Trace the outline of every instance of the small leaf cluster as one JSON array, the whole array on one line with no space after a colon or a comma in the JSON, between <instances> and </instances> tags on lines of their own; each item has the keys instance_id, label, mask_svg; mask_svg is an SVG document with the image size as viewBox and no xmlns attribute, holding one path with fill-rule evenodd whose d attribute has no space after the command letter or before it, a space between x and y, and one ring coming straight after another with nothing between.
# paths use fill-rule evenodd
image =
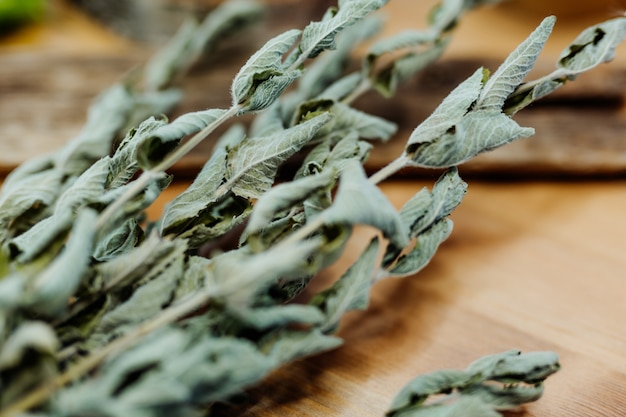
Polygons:
<instances>
[{"instance_id":1,"label":"small leaf cluster","mask_svg":"<svg viewBox=\"0 0 626 417\"><path fill-rule=\"evenodd\" d=\"M362 60L360 72L344 74L354 48L377 33L381 21L371 13L385 5L383 0L344 0L302 30L291 30L272 38L250 58L233 78L231 108L194 111L169 122L162 114L180 98L173 85L217 38L236 30L260 11L258 5L248 0L232 0L219 7L202 22L186 24L168 46L143 68L141 73L107 90L90 108L85 130L58 152L23 164L5 180L0 196L0 417L31 411L42 416L171 416L204 414L213 403L231 399L285 363L339 346L343 341L333 334L347 311L367 308L370 288L379 278L412 276L425 267L452 230L451 212L460 204L467 187L456 167L476 155L533 133L510 118L514 112L541 96L553 79L558 83L609 59L623 32L625 18L611 21L585 31L559 62L568 71L533 83L524 83L555 21L548 17L492 75L482 67L455 89L411 135L401 157L368 178L363 166L375 141L385 142L397 132L394 123L355 108L353 101L369 89L390 96L400 83L438 57L461 14L482 2L446 0L432 12L429 29L376 42ZM234 124L216 141L213 152L191 185L167 204L160 220L148 222L144 212L173 180L166 170L227 121L250 112L256 115L250 127ZM377 184L407 165L443 169L432 189L421 189L397 211ZM341 257L356 225L368 225L376 233L356 261L331 286L299 303L311 280ZM486 395L473 370L464 394L472 387ZM503 359L510 378L514 359ZM298 163L296 170L283 170L289 161ZM506 395L494 388L493 396Z\"/></svg>"},{"instance_id":2,"label":"small leaf cluster","mask_svg":"<svg viewBox=\"0 0 626 417\"><path fill-rule=\"evenodd\" d=\"M514 410L524 404L538 400L543 394L545 379L560 369L557 355L552 352L534 352L522 354L518 349L505 352L486 356L473 362L464 370L445 369L418 376L407 384L395 397L386 415L390 417L419 417L423 416L434 417L442 416L497 417L502 415L497 411Z\"/></svg>"}]
</instances>

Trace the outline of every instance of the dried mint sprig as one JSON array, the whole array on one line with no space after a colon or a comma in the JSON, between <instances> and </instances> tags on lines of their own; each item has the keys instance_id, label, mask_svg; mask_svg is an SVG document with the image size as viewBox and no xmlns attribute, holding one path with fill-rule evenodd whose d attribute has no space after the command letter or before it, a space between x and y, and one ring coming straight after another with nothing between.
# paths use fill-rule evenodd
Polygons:
<instances>
[{"instance_id":1,"label":"dried mint sprig","mask_svg":"<svg viewBox=\"0 0 626 417\"><path fill-rule=\"evenodd\" d=\"M246 63L233 82L233 106L227 110L213 109L184 115L170 123L160 118L149 118L128 133L112 154L90 163L57 195L46 196L50 209L30 214L31 207L3 192L6 207L23 207L21 229L4 234L0 286L0 401L2 417L36 408L39 415L142 415L149 416L202 414L213 402L222 401L261 381L272 370L295 359L339 346L341 340L332 334L345 311L366 308L371 285L382 277L411 275L425 266L452 228L448 215L460 202L466 187L454 165L485 151L531 131L517 127L506 112L508 99L524 89L523 80L551 29L553 19L546 20L490 77L482 68L456 89L412 135L405 153L426 166L448 167L432 190L422 189L397 212L375 185L396 171L396 164L367 179L362 167L372 146L362 138L385 138L394 133L387 121L359 112L344 101L347 84L331 82L342 74L315 75L325 86L307 87L299 99L277 99L285 88L312 67L308 59L322 59L321 49L336 47L339 62L347 56L338 32L360 22L383 1L344 1L302 32L288 32L273 39ZM143 225L143 211L171 180L164 171L192 147L181 139L191 134L193 144L205 138L223 119L266 108L247 136L240 126L227 131L192 187L172 202L158 224ZM369 224L380 231L359 259L337 282L305 304L283 304L302 291L320 270L335 261L341 254L355 224ZM584 42L568 51L567 60L608 60L610 53L598 54L603 39L609 40L608 52L620 36L625 19L617 20L595 42ZM229 233L250 216L236 249L219 249L201 257L196 249ZM49 162L34 162L17 177L44 190L59 178L47 183ZM301 168L283 184L273 185L278 167L309 145ZM451 17L477 2L444 1L436 13ZM504 128L486 130L479 123L491 114ZM77 266L69 280L65 271ZM351 43L363 38L352 33ZM12 194L20 189L13 180ZM141 168L147 176L135 177Z\"/></svg>"}]
</instances>

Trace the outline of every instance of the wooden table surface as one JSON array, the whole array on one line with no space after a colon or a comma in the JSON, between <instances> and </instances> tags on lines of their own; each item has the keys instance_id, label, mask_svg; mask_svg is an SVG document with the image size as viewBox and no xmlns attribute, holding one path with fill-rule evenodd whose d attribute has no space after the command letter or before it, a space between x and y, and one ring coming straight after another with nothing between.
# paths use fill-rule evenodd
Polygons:
<instances>
[{"instance_id":1,"label":"wooden table surface","mask_svg":"<svg viewBox=\"0 0 626 417\"><path fill-rule=\"evenodd\" d=\"M346 344L335 351L295 363L278 372L253 392L245 407L219 407L218 416L275 417L331 416L356 417L382 416L396 392L415 375L443 368L462 368L479 356L515 348L525 351L552 350L560 354L562 369L547 381L544 398L526 407L525 412L508 414L520 417L626 417L626 259L624 255L626 230L623 214L626 207L626 179L609 181L571 181L494 182L470 180L468 193L460 207L453 213L454 231L425 270L414 277L381 281L373 289L371 307L365 312L348 313L339 331ZM400 206L429 180L395 180L382 185L383 189L395 205ZM161 205L187 185L179 182L165 194L150 214L157 217ZM347 258L356 256L367 241L357 234L348 250Z\"/></svg>"},{"instance_id":2,"label":"wooden table surface","mask_svg":"<svg viewBox=\"0 0 626 417\"><path fill-rule=\"evenodd\" d=\"M338 350L293 364L272 375L266 383L253 391L245 408L220 407L217 414L225 416L341 416L356 417L381 416L396 392L409 380L418 374L442 368L462 368L479 356L513 348L532 350L554 350L560 354L562 370L547 381L545 398L510 416L541 417L626 416L626 220L626 179L599 180L501 182L468 178L469 191L463 203L453 215L455 230L428 267L417 276L401 280L389 280L378 283L373 290L371 307L365 312L349 313L339 330L346 344ZM431 185L435 178L389 181L382 188L398 207L424 185ZM161 198L149 215L156 216L164 203L187 184L177 181ZM365 241L357 234L346 256L355 256ZM105 50L112 43L99 39Z\"/></svg>"}]
</instances>

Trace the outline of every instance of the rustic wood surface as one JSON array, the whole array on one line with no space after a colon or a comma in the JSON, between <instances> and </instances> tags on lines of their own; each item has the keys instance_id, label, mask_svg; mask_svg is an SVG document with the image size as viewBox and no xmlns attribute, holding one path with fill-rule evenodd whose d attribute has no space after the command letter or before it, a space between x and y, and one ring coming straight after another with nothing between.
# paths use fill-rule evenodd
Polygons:
<instances>
[{"instance_id":1,"label":"rustic wood surface","mask_svg":"<svg viewBox=\"0 0 626 417\"><path fill-rule=\"evenodd\" d=\"M461 205L453 214L455 229L427 268L414 277L379 282L373 289L371 306L367 311L350 313L343 323L339 333L345 340L344 346L335 351L287 366L251 393L244 406L219 406L217 416L275 417L358 417L381 416L397 391L415 375L443 368L462 368L479 356L513 348L525 351L554 350L560 354L562 370L547 381L545 398L526 407L524 412L507 414L508 417L617 417L626 415L626 291L624 245L626 226L622 214L626 206L626 180L598 182L497 182L469 181L469 192ZM382 188L398 207L422 186L431 184L421 181L393 181ZM345 260L311 285L321 287L368 243L362 230L353 240ZM177 184L159 201L164 202L184 188L185 184ZM150 213L156 217L161 208L157 205Z\"/></svg>"},{"instance_id":2,"label":"rustic wood surface","mask_svg":"<svg viewBox=\"0 0 626 417\"><path fill-rule=\"evenodd\" d=\"M0 172L6 172L29 157L51 152L78 133L84 121L87 106L97 93L145 60L155 45L146 47L119 37L73 9L61 8L46 24L26 29L0 42ZM626 50L621 48L615 61L584 75L549 98L516 115L519 124L536 128L536 136L480 157L467 166L468 171L497 175L560 174L594 175L603 174L622 174L626 172L626 112L623 107L626 82ZM357 107L388 117L399 124L399 132L389 144L375 151L367 166L372 169L382 166L397 156L414 127L427 116L447 93L481 64L494 70L509 51L529 33L545 13L517 6L514 2L473 12L463 20L443 60L403 87L396 98L387 101L372 92L356 103ZM192 72L182 84L186 99L171 115L204 108L229 106L229 81L252 51L264 40L286 28L302 26L309 17L320 13L314 3L301 3L298 8L290 1L272 6L272 17L248 31L252 43L232 41ZM611 9L594 14L586 13L583 17L567 15L561 19L538 64L535 75L544 74L552 69L560 51L580 30L588 25L611 17ZM385 36L406 28L422 28L426 12L433 1L394 0L387 7L389 22ZM195 173L206 159L212 144L209 140L177 165L174 170L183 174Z\"/></svg>"},{"instance_id":3,"label":"rustic wood surface","mask_svg":"<svg viewBox=\"0 0 626 417\"><path fill-rule=\"evenodd\" d=\"M456 228L429 266L415 278L379 282L373 290L371 307L365 312L350 313L339 330L346 344L336 351L293 364L271 376L266 383L251 392L245 406L219 406L215 413L222 416L326 416L381 416L398 389L417 374L443 368L461 368L479 356L511 348L558 351L563 369L547 381L545 398L508 417L626 416L626 290L624 249L626 194L626 180L578 181L489 182L471 179L467 198L453 216ZM85 102L138 59L128 55L137 49L105 31L94 33L92 25L75 16L62 32L34 32L6 44L0 58L0 157L6 167L56 145L79 130ZM622 80L620 60L602 77L586 77L549 105L535 109L520 123L537 126L539 119L552 137L538 136L524 146L537 146L529 162L515 152L521 172L529 172L542 155L561 149L559 156L544 166L560 172L606 172L606 165L616 164L613 173L625 171L623 144L616 135L623 130L622 87L612 77ZM495 63L517 40L485 35L483 54L478 57L467 34L483 24L476 13L471 15L439 70L430 75L442 77L444 86L479 60ZM391 181L382 188L398 207L424 185L431 185L436 175L424 172L420 180ZM482 14L522 38L536 15L501 22L492 16L502 12L495 8ZM417 122L404 94L396 104L380 106L400 118L405 130ZM392 0L394 29L423 21L397 11L419 3L412 0ZM486 154L486 172L508 173L515 162ZM80 68L89 68L90 79L103 85L76 83L77 89L64 92L63 76L79 80L86 76ZM149 213L156 217L164 203L188 184L181 182L173 184ZM364 229L354 239L346 257L354 257L366 242ZM314 284L320 287L344 266L347 259ZM88 33L77 46L67 40L80 33ZM44 69L57 75L44 83L40 72ZM596 146L597 135L603 135L608 151ZM204 157L198 153L186 169L193 169ZM460 173L465 176L480 168L463 166ZM39 81L14 76L25 70ZM574 117L567 97L577 97ZM24 94L30 98L31 107L19 103ZM549 46L548 55L556 55L559 45ZM68 104L78 97L82 99L78 108ZM584 171L571 162L584 160ZM10 153L20 145L23 153ZM417 88L418 79L406 89ZM376 106L374 99L362 106ZM60 118L48 116L58 110ZM439 89L428 94L445 94ZM5 133L7 122L12 134Z\"/></svg>"}]
</instances>

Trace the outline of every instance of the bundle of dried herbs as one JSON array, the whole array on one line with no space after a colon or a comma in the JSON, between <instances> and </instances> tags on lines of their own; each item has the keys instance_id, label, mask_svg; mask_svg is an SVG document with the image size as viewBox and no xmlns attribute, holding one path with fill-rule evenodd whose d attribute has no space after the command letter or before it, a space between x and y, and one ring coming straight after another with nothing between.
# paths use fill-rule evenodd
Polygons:
<instances>
[{"instance_id":1,"label":"bundle of dried herbs","mask_svg":"<svg viewBox=\"0 0 626 417\"><path fill-rule=\"evenodd\" d=\"M137 74L104 92L91 106L84 130L57 153L24 163L5 180L0 195L0 396L1 416L150 416L205 415L213 403L226 400L261 381L269 372L293 360L340 346L341 339L333 335L344 312L367 307L370 288L379 278L412 276L426 265L453 228L448 216L460 203L467 188L455 167L480 153L533 134L533 129L520 127L510 116L601 62L609 61L624 35L626 18L616 18L585 30L563 53L553 73L534 81L525 80L553 27L555 18L546 18L493 74L482 67L458 86L409 137L404 151L394 162L368 178L362 166L376 140L384 142L396 132L395 124L352 107L354 100L369 89L391 97L398 85L439 57L462 13L487 1L445 0L432 12L427 30L408 32L374 43L365 54L360 72L343 74L354 48L375 35L381 24L373 13L385 4L384 0L342 0L319 20L277 36L260 48L234 76L231 88L232 104L229 109L211 109L185 114L170 122L161 115L181 98L172 85L216 39L257 14L260 6L250 1L227 1L202 22L185 25L171 43ZM444 371L416 379L394 401L388 415L399 416L478 415L497 415L497 411L537 399L542 393L542 381L559 367L555 354L509 352L481 359L464 371ZM226 121L245 114L257 115L249 128L234 124L217 142L209 159L190 187L172 200L158 221L147 223L144 212L173 179L166 171ZM369 225L379 231L358 259L336 282L304 303L291 302L322 269L339 259L355 225ZM432 190L420 189L398 212L375 184L410 165L444 170ZM206 251L201 248L233 232L240 241L236 249ZM297 153L302 165L275 186L278 169ZM446 401L427 401L431 395L453 393Z\"/></svg>"}]
</instances>

